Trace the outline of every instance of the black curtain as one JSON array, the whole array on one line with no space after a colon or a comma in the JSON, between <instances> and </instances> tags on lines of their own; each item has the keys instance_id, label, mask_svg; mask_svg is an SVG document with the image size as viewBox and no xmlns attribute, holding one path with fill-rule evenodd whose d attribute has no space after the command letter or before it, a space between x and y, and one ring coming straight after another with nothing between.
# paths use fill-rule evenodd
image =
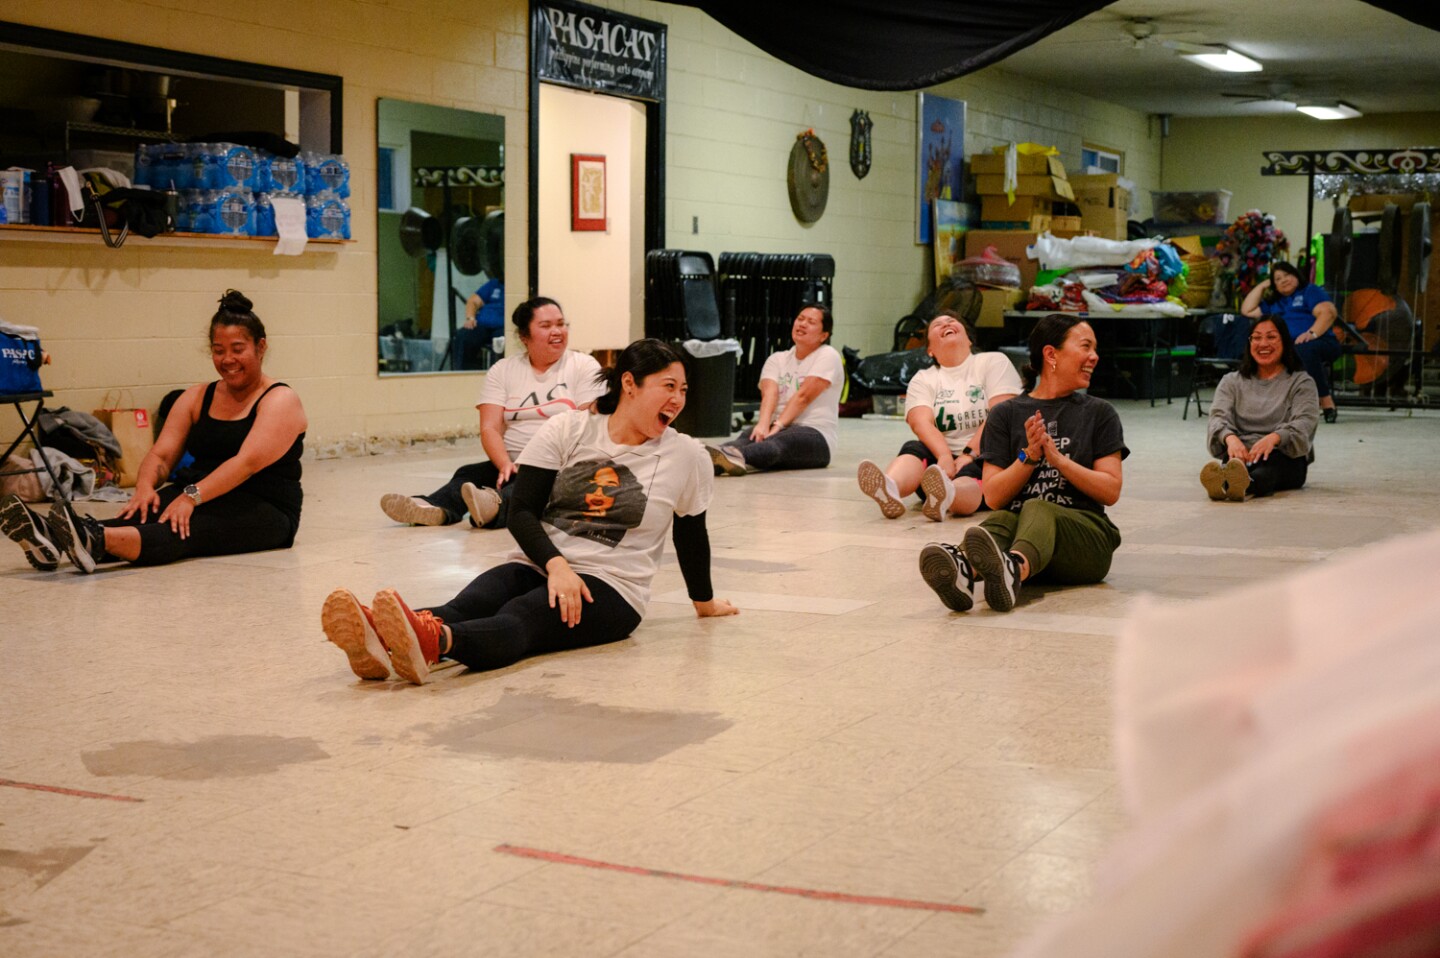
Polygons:
<instances>
[{"instance_id":1,"label":"black curtain","mask_svg":"<svg viewBox=\"0 0 1440 958\"><path fill-rule=\"evenodd\" d=\"M933 0L667 0L703 10L715 20L778 59L811 74L842 85L870 90L908 90L929 86L982 69L1105 6L1110 2L1065 3L1040 0L996 0L986 3ZM1440 4L1418 4L1410 0L1373 0L1371 4L1429 29L1440 29ZM1297 20L1297 30L1303 33L1303 22Z\"/></svg>"}]
</instances>

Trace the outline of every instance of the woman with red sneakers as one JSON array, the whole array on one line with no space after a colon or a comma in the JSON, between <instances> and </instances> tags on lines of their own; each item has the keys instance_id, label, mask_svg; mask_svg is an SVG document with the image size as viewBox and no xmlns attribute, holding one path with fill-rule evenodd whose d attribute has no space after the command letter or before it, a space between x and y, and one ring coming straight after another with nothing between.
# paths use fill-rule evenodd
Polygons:
<instances>
[{"instance_id":1,"label":"woman with red sneakers","mask_svg":"<svg viewBox=\"0 0 1440 958\"><path fill-rule=\"evenodd\" d=\"M712 595L705 514L713 488L713 466L701 444L669 427L686 403L687 378L683 353L667 343L647 338L625 348L614 369L601 374L608 391L594 402L599 415L574 410L548 419L520 455L508 525L520 548L505 563L485 572L444 605L412 611L393 588L380 591L367 609L348 590L335 590L324 602L321 624L328 638L345 652L356 675L370 679L386 678L391 670L412 683L424 684L432 666L447 657L478 671L498 669L534 655L613 642L628 636L640 623L667 534L671 532L679 565L696 612L702 617L736 614L736 607Z\"/></svg>"}]
</instances>

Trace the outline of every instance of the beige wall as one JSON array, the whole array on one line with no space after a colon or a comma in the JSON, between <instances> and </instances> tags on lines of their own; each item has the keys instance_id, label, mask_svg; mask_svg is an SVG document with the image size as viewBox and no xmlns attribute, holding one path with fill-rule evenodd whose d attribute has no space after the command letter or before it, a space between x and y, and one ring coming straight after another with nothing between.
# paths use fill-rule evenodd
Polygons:
<instances>
[{"instance_id":1,"label":"beige wall","mask_svg":"<svg viewBox=\"0 0 1440 958\"><path fill-rule=\"evenodd\" d=\"M1245 211L1258 208L1275 215L1277 224L1290 237L1294 255L1303 249L1308 195L1306 176L1260 176L1264 152L1274 150L1355 149L1430 146L1440 143L1440 113L1414 113L1368 116L1346 121L1318 121L1300 114L1260 118L1174 118L1171 123L1171 135L1164 140L1162 186L1168 190L1224 188L1233 192L1229 212L1231 219ZM1314 206L1313 230L1328 231L1334 207L1330 200L1319 200Z\"/></svg>"},{"instance_id":2,"label":"beige wall","mask_svg":"<svg viewBox=\"0 0 1440 958\"><path fill-rule=\"evenodd\" d=\"M622 348L643 333L644 185L645 111L640 103L542 83L539 102L538 291L561 302L571 323L572 349ZM605 231L571 231L571 153L598 154L606 157L607 227Z\"/></svg>"},{"instance_id":3,"label":"beige wall","mask_svg":"<svg viewBox=\"0 0 1440 958\"><path fill-rule=\"evenodd\" d=\"M105 249L97 239L64 243L0 240L0 318L41 327L44 344L56 361L43 375L58 404L89 410L110 386L126 387L152 409L168 389L213 377L204 337L208 319L227 286L250 295L271 336L267 371L297 386L310 416L310 444L326 451L359 449L367 437L474 431L478 374L377 378L374 171L376 99L383 96L504 115L510 160L507 172L507 272L526 275L527 5L523 0L378 4L353 0L267 0L231 5L175 0L80 0L59 4L35 0L6 0L5 19L63 30L101 29L109 38L343 76L344 80L344 147L352 166L352 230L356 243L292 258L272 256L268 245L213 243L200 249L159 246L135 239L119 250Z\"/></svg>"},{"instance_id":4,"label":"beige wall","mask_svg":"<svg viewBox=\"0 0 1440 958\"><path fill-rule=\"evenodd\" d=\"M264 245L212 245L196 249L134 244L115 252L95 242L0 241L0 317L40 326L57 363L45 374L60 403L87 410L112 386L130 387L139 401L153 407L167 390L210 377L202 333L221 291L234 286L251 295L271 330L270 371L300 388L311 418L310 442L324 454L364 449L367 439L474 432L478 376L453 374L379 379L375 374L376 318L374 174L375 100L384 97L497 113L507 118L507 274L526 276L527 6L522 0L402 0L384 5L354 0L260 0L227 8L184 0L72 0L6 0L6 19L63 30L100 22L114 39L341 75L344 79L345 147L352 165L354 245L289 259L272 257ZM616 9L670 24L667 244L710 251L826 252L837 258L836 342L874 351L889 348L892 326L928 289L930 253L915 243L915 94L851 91L784 66L691 8L625 0ZM934 89L969 103L966 153L1015 139L1054 143L1073 166L1083 139L1124 151L1129 175L1146 189L1158 182L1160 140L1147 116L1031 83L994 69ZM832 156L830 204L820 223L802 227L789 210L784 165L795 136L809 126L821 134ZM855 108L868 110L874 122L874 165L867 179L856 181L848 166L849 116Z\"/></svg>"}]
</instances>

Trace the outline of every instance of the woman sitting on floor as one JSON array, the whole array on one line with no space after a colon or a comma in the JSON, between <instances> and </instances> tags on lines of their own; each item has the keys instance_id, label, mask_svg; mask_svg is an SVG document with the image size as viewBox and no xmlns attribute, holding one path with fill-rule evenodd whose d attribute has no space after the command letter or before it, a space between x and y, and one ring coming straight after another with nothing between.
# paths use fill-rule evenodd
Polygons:
<instances>
[{"instance_id":1,"label":"woman sitting on floor","mask_svg":"<svg viewBox=\"0 0 1440 958\"><path fill-rule=\"evenodd\" d=\"M829 464L837 447L839 402L844 385L843 359L828 342L833 328L833 318L826 306L810 305L801 309L792 326L793 348L769 355L761 371L760 386L762 399L757 425L721 447L706 447L719 475L744 476L748 471L823 468Z\"/></svg>"},{"instance_id":2,"label":"woman sitting on floor","mask_svg":"<svg viewBox=\"0 0 1440 958\"><path fill-rule=\"evenodd\" d=\"M381 511L397 522L428 526L454 524L468 513L471 528L504 528L516 458L547 419L567 410L587 409L602 390L596 383L600 365L589 355L568 349L568 324L558 303L546 297L537 297L517 306L511 317L525 352L517 356L503 358L488 370L479 401L480 440L489 460L460 467L444 486L427 495L387 494L381 497Z\"/></svg>"},{"instance_id":3,"label":"woman sitting on floor","mask_svg":"<svg viewBox=\"0 0 1440 958\"><path fill-rule=\"evenodd\" d=\"M1271 264L1271 278L1261 282L1248 293L1241 308L1243 314L1253 320L1266 316L1276 316L1286 324L1300 361L1315 384L1323 418L1328 423L1336 422L1338 414L1330 386L1329 367L1341 355L1341 346L1333 328L1338 316L1335 305L1323 288L1309 282L1292 263L1278 261Z\"/></svg>"},{"instance_id":4,"label":"woman sitting on floor","mask_svg":"<svg viewBox=\"0 0 1440 958\"><path fill-rule=\"evenodd\" d=\"M1020 379L1009 359L998 353L974 353L972 328L951 311L941 311L929 322L926 332L927 351L939 364L916 373L907 386L905 418L916 438L905 442L896 458L883 470L868 458L859 464L858 481L862 492L876 500L884 517L892 520L905 514L903 499L919 489L924 493L923 515L938 522L948 515L969 516L982 505L982 463L977 452L989 410L1022 391Z\"/></svg>"},{"instance_id":5,"label":"woman sitting on floor","mask_svg":"<svg viewBox=\"0 0 1440 958\"><path fill-rule=\"evenodd\" d=\"M521 453L507 526L521 548L506 563L487 570L444 605L413 612L393 589L382 590L366 608L348 590L336 590L325 600L321 620L326 636L347 654L352 671L361 678L384 679L390 670L413 683L422 684L439 658L453 659L477 671L497 669L538 654L609 643L626 637L640 624L667 533L672 528L676 556L693 605L700 617L730 615L738 610L712 595L706 513L713 487L712 466L701 445L669 427L686 403L687 376L683 354L670 344L647 338L624 349L614 370L602 374L607 390L596 402L599 416L580 411L564 412L547 421Z\"/></svg>"},{"instance_id":6,"label":"woman sitting on floor","mask_svg":"<svg viewBox=\"0 0 1440 958\"><path fill-rule=\"evenodd\" d=\"M1017 602L1022 582L1037 578L1057 584L1088 584L1104 580L1122 536L1103 510L1118 501L1123 483L1121 460L1128 455L1118 414L1109 403L1077 391L1088 387L1098 359L1094 331L1074 314L1051 314L1041 318L1029 338L1030 362L1024 371L1029 392L994 408L988 417L981 447L985 501L994 512L966 531L961 546L932 543L921 549L920 574L948 608L963 612L973 607L976 579L983 580L986 601L994 611L1009 611Z\"/></svg>"},{"instance_id":7,"label":"woman sitting on floor","mask_svg":"<svg viewBox=\"0 0 1440 958\"><path fill-rule=\"evenodd\" d=\"M1248 350L1238 371L1226 374L1217 386L1209 419L1206 442L1210 453L1225 462L1208 462L1201 470L1200 479L1211 500L1244 501L1247 490L1257 497L1303 487L1313 455L1313 440L1321 414L1315 381L1305 371L1285 323L1276 316L1268 315L1256 321L1250 333Z\"/></svg>"},{"instance_id":8,"label":"woman sitting on floor","mask_svg":"<svg viewBox=\"0 0 1440 958\"><path fill-rule=\"evenodd\" d=\"M172 406L159 439L139 465L134 494L116 519L101 520L81 515L66 503L57 501L44 521L14 496L0 505L0 525L23 547L36 568L55 569L61 550L82 572L93 572L97 564L124 560L139 565L157 565L192 557L223 555L291 547L298 527L302 502L300 461L307 420L297 393L261 371L267 348L265 328L245 296L230 289L210 323L211 358L220 380L188 388ZM183 453L189 453L194 460L166 484Z\"/></svg>"}]
</instances>

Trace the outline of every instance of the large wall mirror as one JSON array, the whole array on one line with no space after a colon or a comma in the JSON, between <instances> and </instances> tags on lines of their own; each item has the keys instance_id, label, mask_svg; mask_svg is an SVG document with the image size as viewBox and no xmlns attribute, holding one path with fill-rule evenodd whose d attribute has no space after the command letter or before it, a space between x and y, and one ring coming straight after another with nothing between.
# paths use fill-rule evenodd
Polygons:
<instances>
[{"instance_id":1,"label":"large wall mirror","mask_svg":"<svg viewBox=\"0 0 1440 958\"><path fill-rule=\"evenodd\" d=\"M505 348L504 259L504 118L496 115L386 99L378 100L377 164L379 373L386 374L484 371L502 356Z\"/></svg>"}]
</instances>

